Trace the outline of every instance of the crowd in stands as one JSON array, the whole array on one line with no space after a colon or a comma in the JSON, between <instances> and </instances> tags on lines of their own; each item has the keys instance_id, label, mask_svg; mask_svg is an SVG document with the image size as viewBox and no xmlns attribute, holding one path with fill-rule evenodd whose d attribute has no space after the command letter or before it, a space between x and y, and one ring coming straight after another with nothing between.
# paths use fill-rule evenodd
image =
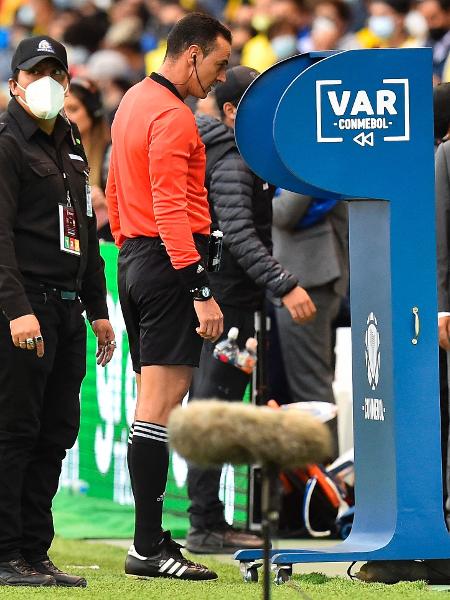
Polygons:
<instances>
[{"instance_id":1,"label":"crowd in stands","mask_svg":"<svg viewBox=\"0 0 450 600\"><path fill-rule=\"evenodd\" d=\"M10 75L10 59L18 42L26 36L36 34L49 35L67 46L72 77L87 77L98 85L109 122L125 90L147 74L158 69L164 56L167 33L176 21L191 10L208 12L224 21L233 32L233 48L230 66L241 64L263 71L275 62L300 52L319 50L388 47L429 46L433 48L435 82L448 81L450 77L450 4L448 0L284 0L0 0L0 81L1 89L0 108L8 102L7 80Z\"/></svg>"}]
</instances>

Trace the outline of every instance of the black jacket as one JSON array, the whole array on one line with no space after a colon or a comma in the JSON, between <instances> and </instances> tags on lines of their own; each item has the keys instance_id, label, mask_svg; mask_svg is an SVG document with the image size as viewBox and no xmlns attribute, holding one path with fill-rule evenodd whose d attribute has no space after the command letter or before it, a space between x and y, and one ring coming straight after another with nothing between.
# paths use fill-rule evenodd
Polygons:
<instances>
[{"instance_id":1,"label":"black jacket","mask_svg":"<svg viewBox=\"0 0 450 600\"><path fill-rule=\"evenodd\" d=\"M261 307L266 291L276 298L282 297L297 285L297 280L289 273L271 256L272 248L271 236L273 187L262 180L249 170L238 152L234 139L234 132L218 120L200 114L196 118L200 134L206 147L207 164L206 169L206 184L213 222L212 229L216 226L224 232L224 246L220 271L216 273L208 273L214 296L218 302L227 305L257 309Z\"/></svg>"},{"instance_id":2,"label":"black jacket","mask_svg":"<svg viewBox=\"0 0 450 600\"><path fill-rule=\"evenodd\" d=\"M6 113L0 115L0 308L10 320L33 312L25 290L41 283L49 287L78 292L90 321L100 318L108 318L104 265L99 253L95 216L87 216L86 187L88 169L79 137L62 117L58 116L53 133L50 137L39 128L36 121L26 113L16 100L11 99ZM67 192L62 173L66 173L71 199L76 212L79 231L81 256L69 254L60 250L59 204L66 204Z\"/></svg>"}]
</instances>

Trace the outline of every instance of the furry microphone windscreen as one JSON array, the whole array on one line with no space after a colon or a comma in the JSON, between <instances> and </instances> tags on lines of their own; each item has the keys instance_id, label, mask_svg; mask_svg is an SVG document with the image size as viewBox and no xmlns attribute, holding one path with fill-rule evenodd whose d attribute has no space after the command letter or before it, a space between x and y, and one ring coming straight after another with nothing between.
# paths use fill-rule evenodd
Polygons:
<instances>
[{"instance_id":1,"label":"furry microphone windscreen","mask_svg":"<svg viewBox=\"0 0 450 600\"><path fill-rule=\"evenodd\" d=\"M186 407L177 407L171 414L168 426L169 442L176 452L190 462L200 466L221 465L225 463L238 464L269 464L278 466L282 469L300 467L310 463L321 462L331 455L331 437L327 427L312 417L294 409L288 410L276 410L266 407L215 400L191 401Z\"/></svg>"}]
</instances>

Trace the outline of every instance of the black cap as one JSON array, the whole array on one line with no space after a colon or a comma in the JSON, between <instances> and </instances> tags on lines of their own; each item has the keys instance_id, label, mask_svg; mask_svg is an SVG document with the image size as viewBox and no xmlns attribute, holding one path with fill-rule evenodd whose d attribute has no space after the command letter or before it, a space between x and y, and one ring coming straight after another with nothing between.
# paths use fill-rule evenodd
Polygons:
<instances>
[{"instance_id":1,"label":"black cap","mask_svg":"<svg viewBox=\"0 0 450 600\"><path fill-rule=\"evenodd\" d=\"M22 70L26 70L30 69L43 60L47 58L54 58L68 73L68 65L66 49L61 43L47 36L36 36L23 39L18 45L11 61L11 70L13 74L17 69Z\"/></svg>"},{"instance_id":2,"label":"black cap","mask_svg":"<svg viewBox=\"0 0 450 600\"><path fill-rule=\"evenodd\" d=\"M249 86L256 78L259 74L259 72L246 66L237 66L230 69L226 72L226 81L218 83L214 89L215 97L218 106L220 110L226 102L230 102L236 105L239 101Z\"/></svg>"}]
</instances>

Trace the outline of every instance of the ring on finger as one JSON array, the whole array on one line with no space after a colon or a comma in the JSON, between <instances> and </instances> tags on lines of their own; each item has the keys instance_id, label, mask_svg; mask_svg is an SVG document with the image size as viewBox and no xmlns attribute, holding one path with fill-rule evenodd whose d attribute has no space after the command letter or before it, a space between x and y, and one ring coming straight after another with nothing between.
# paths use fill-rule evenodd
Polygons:
<instances>
[{"instance_id":1,"label":"ring on finger","mask_svg":"<svg viewBox=\"0 0 450 600\"><path fill-rule=\"evenodd\" d=\"M19 342L19 347L22 348L26 348L26 341L22 340L20 341Z\"/></svg>"},{"instance_id":2,"label":"ring on finger","mask_svg":"<svg viewBox=\"0 0 450 600\"><path fill-rule=\"evenodd\" d=\"M35 343L33 338L27 338L26 340L26 344L27 348L32 349L35 347Z\"/></svg>"},{"instance_id":3,"label":"ring on finger","mask_svg":"<svg viewBox=\"0 0 450 600\"><path fill-rule=\"evenodd\" d=\"M36 344L44 342L43 341L43 336L41 335L37 335L39 336L35 336L34 340Z\"/></svg>"}]
</instances>

